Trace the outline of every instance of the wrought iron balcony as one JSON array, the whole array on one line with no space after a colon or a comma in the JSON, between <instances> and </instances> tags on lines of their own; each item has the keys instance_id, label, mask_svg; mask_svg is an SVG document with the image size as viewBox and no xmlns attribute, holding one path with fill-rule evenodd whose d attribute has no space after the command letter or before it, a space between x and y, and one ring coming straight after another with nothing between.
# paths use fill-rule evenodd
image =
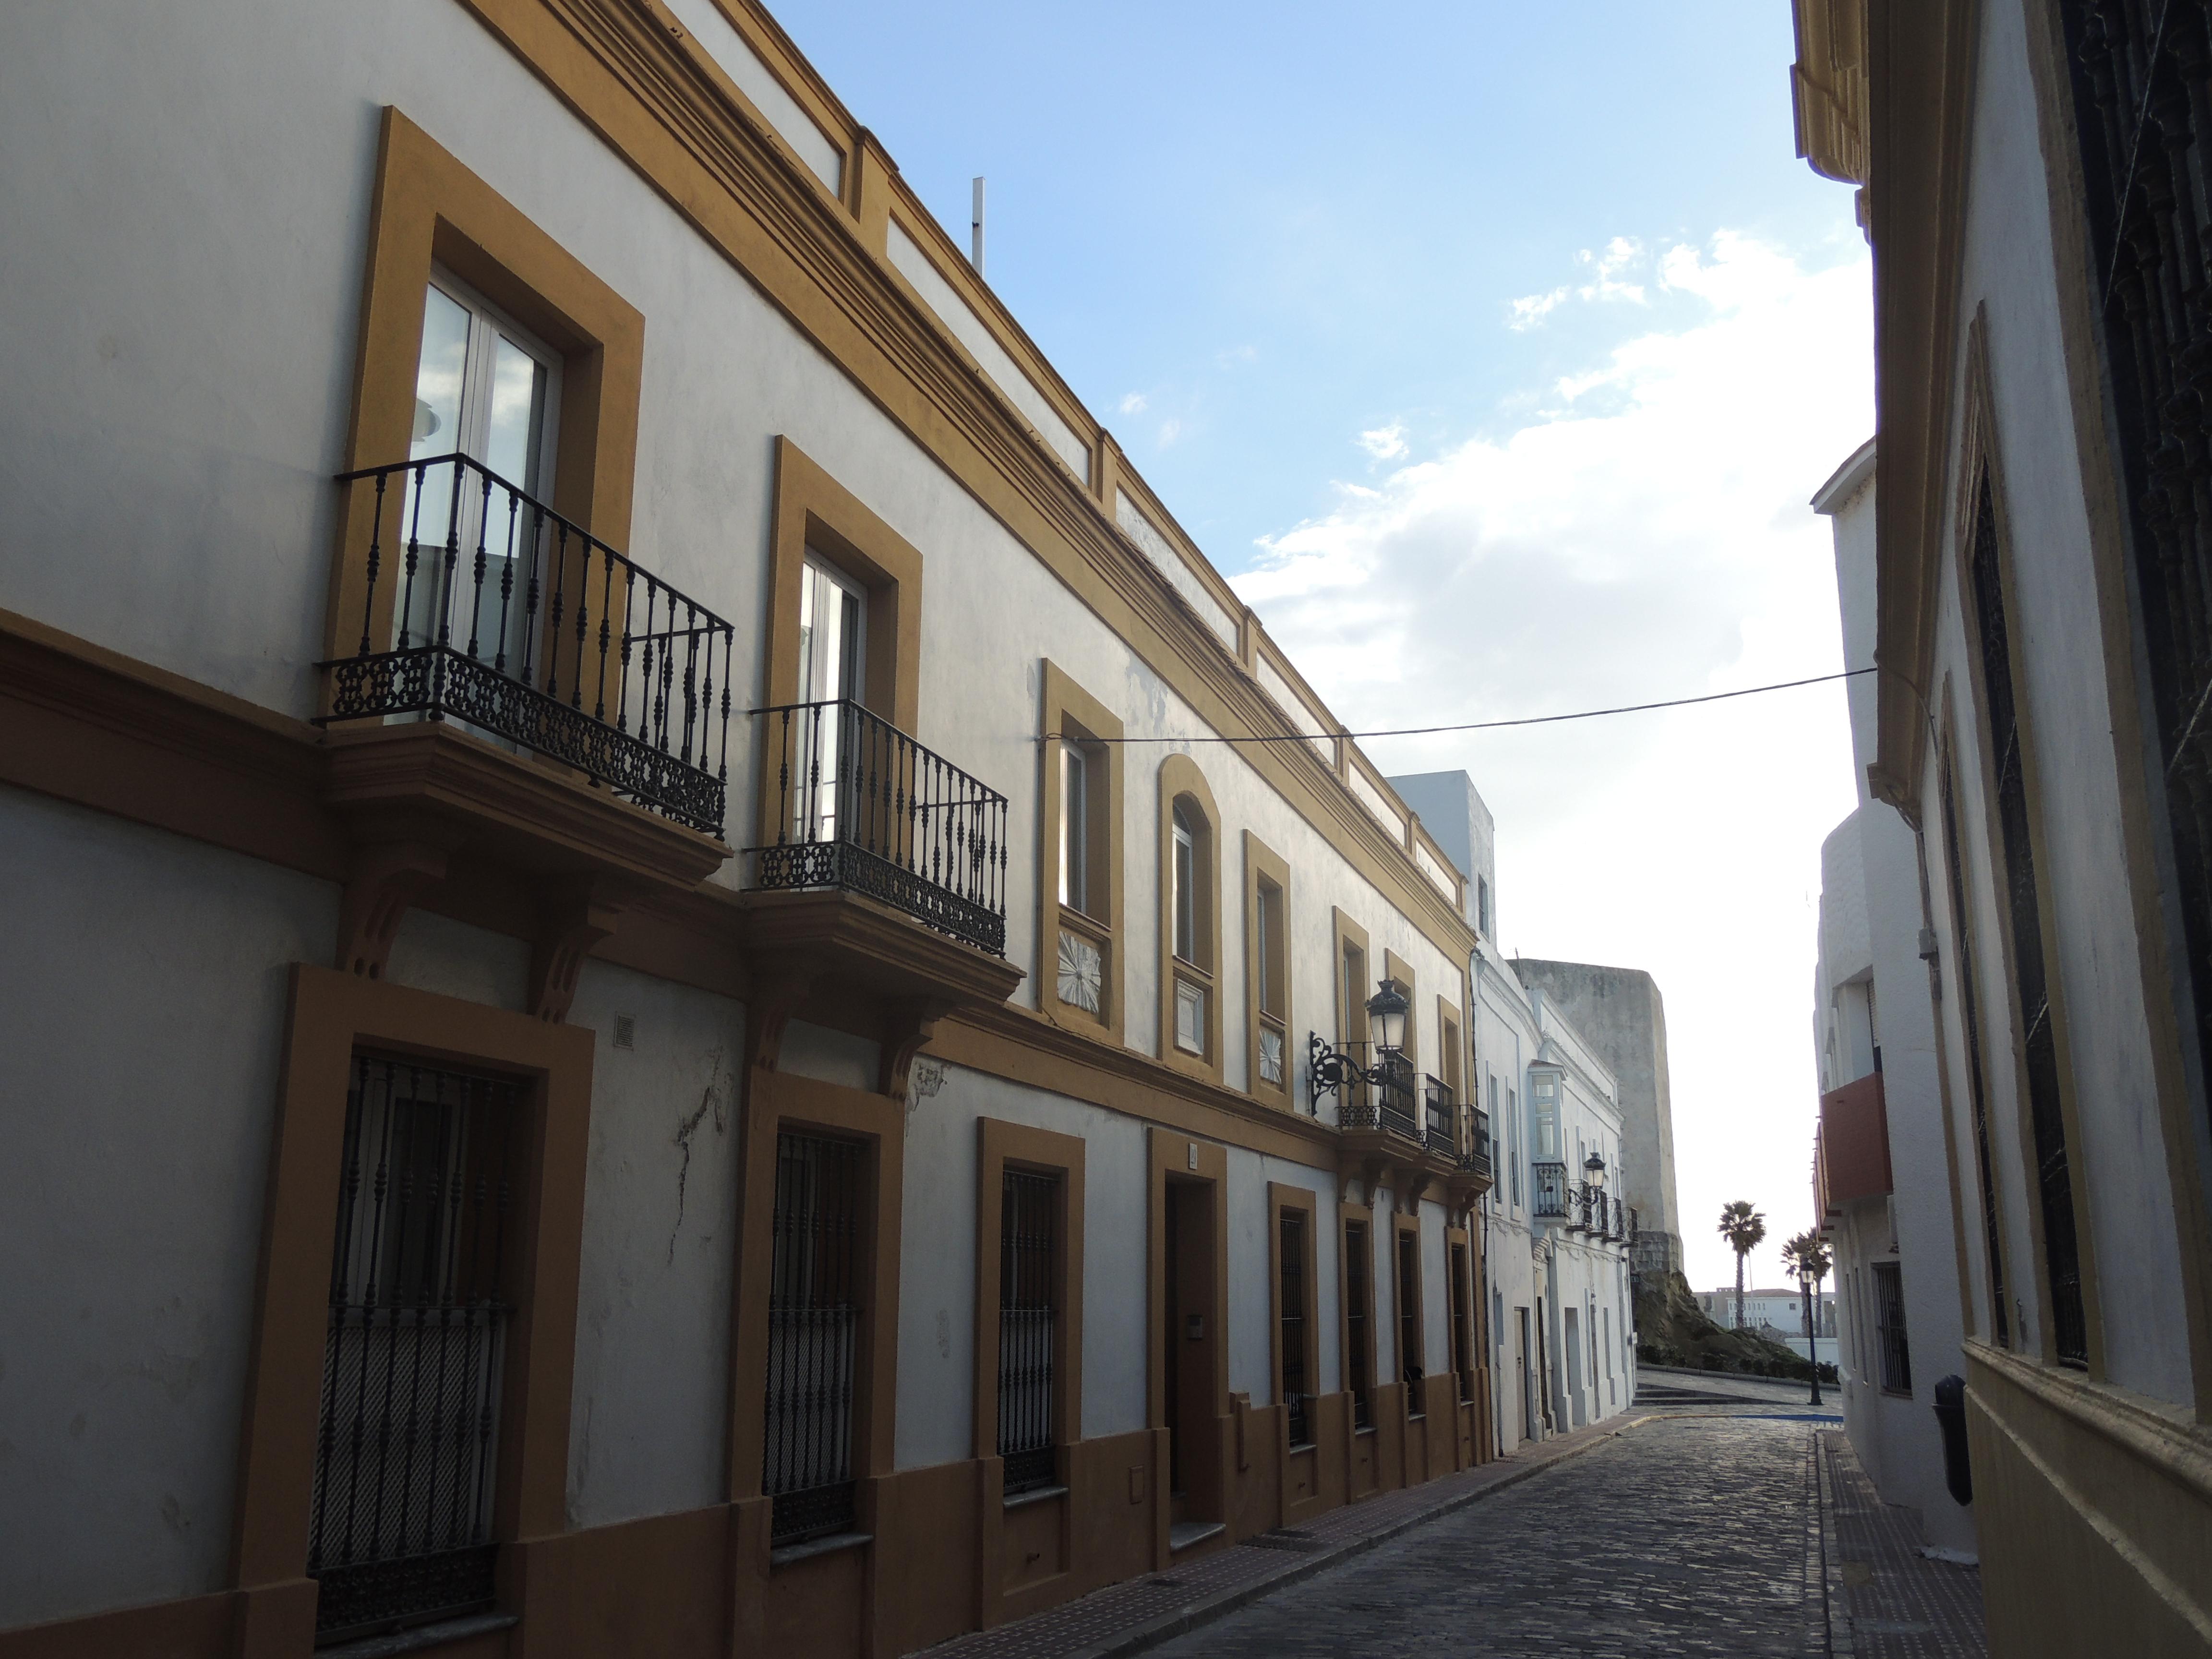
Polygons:
<instances>
[{"instance_id":1,"label":"wrought iron balcony","mask_svg":"<svg viewBox=\"0 0 2212 1659\"><path fill-rule=\"evenodd\" d=\"M1425 1079L1424 1097L1425 1121L1425 1143L1429 1150L1447 1158L1457 1156L1457 1106L1454 1089L1447 1083L1431 1075Z\"/></svg>"},{"instance_id":2,"label":"wrought iron balcony","mask_svg":"<svg viewBox=\"0 0 2212 1659\"><path fill-rule=\"evenodd\" d=\"M753 711L770 757L764 844L744 849L755 857L754 885L764 889L842 889L879 900L954 938L1004 957L1006 934L1007 800L856 702L838 700L781 706Z\"/></svg>"},{"instance_id":3,"label":"wrought iron balcony","mask_svg":"<svg viewBox=\"0 0 2212 1659\"><path fill-rule=\"evenodd\" d=\"M331 674L331 708L319 725L418 715L434 720L452 719L579 769L592 781L678 823L719 837L725 817L732 625L497 474L459 453L345 473L338 482L375 492L356 652L319 665Z\"/></svg>"},{"instance_id":4,"label":"wrought iron balcony","mask_svg":"<svg viewBox=\"0 0 2212 1659\"><path fill-rule=\"evenodd\" d=\"M1425 1139L1416 1106L1416 1073L1411 1060L1401 1051L1381 1048L1370 1042L1349 1042L1337 1045L1336 1052L1346 1057L1364 1077L1346 1085L1340 1098L1339 1124L1343 1128L1382 1128L1418 1143Z\"/></svg>"},{"instance_id":5,"label":"wrought iron balcony","mask_svg":"<svg viewBox=\"0 0 2212 1659\"><path fill-rule=\"evenodd\" d=\"M1587 1184L1578 1184L1572 1189L1572 1202L1570 1229L1587 1234L1597 1230L1593 1227L1593 1206L1594 1189Z\"/></svg>"},{"instance_id":6,"label":"wrought iron balcony","mask_svg":"<svg viewBox=\"0 0 2212 1659\"><path fill-rule=\"evenodd\" d=\"M1487 1178L1492 1176L1489 1115L1483 1108L1470 1105L1468 1109L1469 1138L1459 1154L1458 1165L1464 1171Z\"/></svg>"},{"instance_id":7,"label":"wrought iron balcony","mask_svg":"<svg viewBox=\"0 0 2212 1659\"><path fill-rule=\"evenodd\" d=\"M1564 1220L1569 1217L1571 1194L1565 1164L1562 1162L1537 1162L1533 1164L1533 1212L1537 1218Z\"/></svg>"}]
</instances>

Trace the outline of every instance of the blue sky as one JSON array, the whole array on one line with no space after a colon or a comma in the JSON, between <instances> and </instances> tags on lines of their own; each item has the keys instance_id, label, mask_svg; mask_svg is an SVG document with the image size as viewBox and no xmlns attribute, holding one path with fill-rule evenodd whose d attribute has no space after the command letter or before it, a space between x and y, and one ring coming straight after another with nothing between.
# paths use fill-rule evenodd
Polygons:
<instances>
[{"instance_id":1,"label":"blue sky","mask_svg":"<svg viewBox=\"0 0 2212 1659\"><path fill-rule=\"evenodd\" d=\"M963 246L971 176L988 177L992 285L1185 526L1354 729L1559 712L1759 684L1841 666L1831 539L1807 499L1872 428L1869 266L1847 188L1815 178L1792 153L1790 9L1779 0L1588 5L1413 4L1357 11L1315 4L936 5L782 0L777 16ZM1648 968L1668 1000L1680 1198L1693 1285L1724 1283L1733 1266L1709 1221L1726 1200L1751 1198L1771 1223L1753 1274L1773 1279L1779 1241L1810 1221L1811 994L1821 840L1856 803L1841 691L1830 686L1662 714L1368 746L1388 770L1468 769L1499 822L1498 917L1509 951Z\"/></svg>"}]
</instances>

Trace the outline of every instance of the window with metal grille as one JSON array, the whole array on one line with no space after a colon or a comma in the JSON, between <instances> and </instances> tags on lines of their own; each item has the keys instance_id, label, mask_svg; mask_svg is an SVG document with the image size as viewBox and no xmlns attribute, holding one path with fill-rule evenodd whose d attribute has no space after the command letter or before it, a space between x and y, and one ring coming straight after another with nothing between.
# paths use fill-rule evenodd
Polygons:
<instances>
[{"instance_id":1,"label":"window with metal grille","mask_svg":"<svg viewBox=\"0 0 2212 1659\"><path fill-rule=\"evenodd\" d=\"M860 1222L863 1147L853 1142L785 1131L778 1135L770 1285L764 1436L764 1491L774 1498L770 1540L777 1547L851 1529L854 1517L852 1457L854 1372L861 1302Z\"/></svg>"},{"instance_id":2,"label":"window with metal grille","mask_svg":"<svg viewBox=\"0 0 2212 1659\"><path fill-rule=\"evenodd\" d=\"M1053 1403L1056 1331L1058 1176L1008 1170L1003 1175L1000 1234L1000 1321L998 1385L998 1454L1003 1460L1004 1492L1009 1495L1054 1484L1057 1474Z\"/></svg>"},{"instance_id":3,"label":"window with metal grille","mask_svg":"<svg viewBox=\"0 0 2212 1659\"><path fill-rule=\"evenodd\" d=\"M1450 1246L1452 1364L1458 1381L1458 1398L1463 1405L1474 1399L1474 1343L1470 1297L1468 1247L1455 1243Z\"/></svg>"},{"instance_id":4,"label":"window with metal grille","mask_svg":"<svg viewBox=\"0 0 2212 1659\"><path fill-rule=\"evenodd\" d=\"M1911 1395L1911 1386L1908 1343L1901 1285L1901 1267L1897 1261L1886 1261L1870 1264L1876 1303L1876 1329L1882 1390L1888 1393Z\"/></svg>"},{"instance_id":5,"label":"window with metal grille","mask_svg":"<svg viewBox=\"0 0 2212 1659\"><path fill-rule=\"evenodd\" d=\"M1949 891L1957 993L1965 1040L1967 1083L1972 1126L1993 1337L1999 1347L2009 1347L2010 1321L2007 1303L1997 1194L1992 1160L1982 1050L1976 959L1970 930L1957 821L1954 769L1948 750L1940 763L1939 788L1947 883Z\"/></svg>"},{"instance_id":6,"label":"window with metal grille","mask_svg":"<svg viewBox=\"0 0 2212 1659\"><path fill-rule=\"evenodd\" d=\"M1418 1233L1408 1231L1398 1231L1395 1242L1395 1283L1401 1372L1405 1389L1406 1409L1410 1416L1425 1415L1422 1387L1424 1378Z\"/></svg>"},{"instance_id":7,"label":"window with metal grille","mask_svg":"<svg viewBox=\"0 0 2212 1659\"><path fill-rule=\"evenodd\" d=\"M1311 1419L1305 1352L1307 1304L1306 1221L1303 1212L1285 1208L1279 1214L1280 1278L1278 1311L1280 1356L1280 1397L1286 1410L1288 1443L1293 1449L1312 1444Z\"/></svg>"},{"instance_id":8,"label":"window with metal grille","mask_svg":"<svg viewBox=\"0 0 2212 1659\"><path fill-rule=\"evenodd\" d=\"M1370 1425L1369 1310L1372 1275L1366 1224L1354 1221L1344 1224L1345 1277L1346 1371L1347 1386L1352 1396L1355 1427L1364 1428Z\"/></svg>"},{"instance_id":9,"label":"window with metal grille","mask_svg":"<svg viewBox=\"0 0 2212 1659\"><path fill-rule=\"evenodd\" d=\"M492 1521L504 1342L514 1308L505 1278L526 1085L390 1058L357 1054L349 1089L310 1522L307 1574L319 1581L318 1634L325 1641L386 1631L490 1606L494 1596Z\"/></svg>"},{"instance_id":10,"label":"window with metal grille","mask_svg":"<svg viewBox=\"0 0 2212 1659\"><path fill-rule=\"evenodd\" d=\"M2167 3L2062 0L2054 9L2065 31L2083 187L2077 199L2090 238L2102 356L2132 554L2136 636L2157 748L2148 799L2163 803L2172 880L2161 879L2161 900L2172 906L2185 970L2176 984L2203 1069L2212 1069L2212 616L2203 601L2212 520L2203 509L2201 395L2197 380L2203 339L2203 250L2212 230L2212 198L2207 198L2209 112L2202 93L2207 21L2198 10Z\"/></svg>"},{"instance_id":11,"label":"window with metal grille","mask_svg":"<svg viewBox=\"0 0 2212 1659\"><path fill-rule=\"evenodd\" d=\"M2009 659L2009 635L1990 483L1986 470L1979 481L1970 569L1977 614L2006 905L2011 923L2012 977L2020 1020L2037 1191L2044 1222L2044 1257L2052 1312L2051 1352L2063 1364L2085 1365L2087 1338L2067 1142L2024 775L2024 759Z\"/></svg>"}]
</instances>

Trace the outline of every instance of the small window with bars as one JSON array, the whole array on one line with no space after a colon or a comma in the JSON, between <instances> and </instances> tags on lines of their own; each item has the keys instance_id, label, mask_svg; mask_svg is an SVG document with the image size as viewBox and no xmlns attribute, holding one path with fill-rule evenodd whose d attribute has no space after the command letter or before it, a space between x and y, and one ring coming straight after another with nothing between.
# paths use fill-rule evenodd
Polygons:
<instances>
[{"instance_id":1,"label":"small window with bars","mask_svg":"<svg viewBox=\"0 0 2212 1659\"><path fill-rule=\"evenodd\" d=\"M1408 1416L1425 1416L1423 1342L1420 1314L1420 1283L1418 1232L1409 1229L1398 1231L1395 1240L1395 1292L1399 1332L1400 1364Z\"/></svg>"},{"instance_id":2,"label":"small window with bars","mask_svg":"<svg viewBox=\"0 0 2212 1659\"><path fill-rule=\"evenodd\" d=\"M864 1148L854 1142L788 1131L779 1133L772 1232L763 1465L764 1491L772 1497L771 1544L780 1547L851 1530L854 1521L853 1457L854 1388L861 1309L861 1208Z\"/></svg>"},{"instance_id":3,"label":"small window with bars","mask_svg":"<svg viewBox=\"0 0 2212 1659\"><path fill-rule=\"evenodd\" d=\"M309 1528L307 1574L319 1581L318 1637L323 1642L382 1632L490 1607L494 1599L493 1520L504 1346L514 1310L508 1286L526 1084L367 1054L355 1055L348 1097Z\"/></svg>"},{"instance_id":4,"label":"small window with bars","mask_svg":"<svg viewBox=\"0 0 2212 1659\"><path fill-rule=\"evenodd\" d=\"M1370 1360L1372 1342L1370 1324L1372 1269L1366 1224L1353 1221L1346 1223L1344 1231L1345 1279L1346 1374L1348 1390L1352 1395L1355 1428L1367 1428L1371 1424Z\"/></svg>"},{"instance_id":5,"label":"small window with bars","mask_svg":"<svg viewBox=\"0 0 2212 1659\"><path fill-rule=\"evenodd\" d=\"M1279 1282L1278 1310L1280 1360L1279 1395L1286 1412L1288 1443L1294 1449L1313 1444L1310 1384L1306 1357L1308 1301L1307 1226L1304 1212L1285 1208L1279 1214Z\"/></svg>"},{"instance_id":6,"label":"small window with bars","mask_svg":"<svg viewBox=\"0 0 2212 1659\"><path fill-rule=\"evenodd\" d=\"M1911 1384L1905 1318L1902 1293L1900 1264L1893 1261L1870 1264L1876 1303L1876 1333L1881 1388L1887 1393L1911 1395Z\"/></svg>"},{"instance_id":7,"label":"small window with bars","mask_svg":"<svg viewBox=\"0 0 2212 1659\"><path fill-rule=\"evenodd\" d=\"M1008 1169L1004 1171L1000 1220L1000 1301L998 1381L998 1453L1003 1461L1003 1490L1007 1496L1053 1485L1057 1477L1054 1397L1059 1270L1057 1249L1060 1177Z\"/></svg>"}]
</instances>

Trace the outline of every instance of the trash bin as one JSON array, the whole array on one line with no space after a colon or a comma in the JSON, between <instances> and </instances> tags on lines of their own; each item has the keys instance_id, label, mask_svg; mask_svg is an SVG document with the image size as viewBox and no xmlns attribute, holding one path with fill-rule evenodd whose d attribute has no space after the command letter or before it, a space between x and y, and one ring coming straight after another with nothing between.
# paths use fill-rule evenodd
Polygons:
<instances>
[{"instance_id":1,"label":"trash bin","mask_svg":"<svg viewBox=\"0 0 2212 1659\"><path fill-rule=\"evenodd\" d=\"M1961 1506L1972 1503L1972 1487L1965 1407L1965 1384L1962 1376L1952 1374L1936 1382L1933 1406L1943 1444L1947 1486L1951 1495Z\"/></svg>"}]
</instances>

